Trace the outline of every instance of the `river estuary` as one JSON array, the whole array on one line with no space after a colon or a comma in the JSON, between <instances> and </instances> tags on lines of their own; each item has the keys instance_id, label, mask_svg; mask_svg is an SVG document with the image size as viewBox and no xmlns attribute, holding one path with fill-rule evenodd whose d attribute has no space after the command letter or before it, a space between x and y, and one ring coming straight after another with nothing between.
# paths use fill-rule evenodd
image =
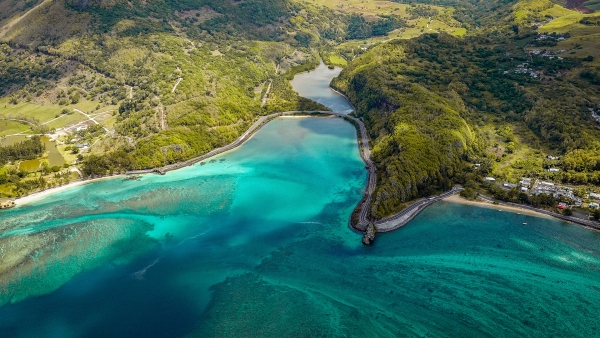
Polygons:
<instances>
[{"instance_id":1,"label":"river estuary","mask_svg":"<svg viewBox=\"0 0 600 338\"><path fill-rule=\"evenodd\" d=\"M565 336L591 337L600 335L597 315L600 311L600 233L548 219L444 202L434 204L401 230L379 236L373 247L363 247L359 235L348 228L348 217L364 192L367 174L357 149L355 127L339 118L290 117L274 119L240 147L206 162L162 175L146 175L139 181L106 180L76 187L0 213L0 337L276 337L321 336L335 337L468 336L532 337ZM331 78L340 71L325 68L315 71L314 86L326 89ZM317 99L325 94L304 92L301 85L310 80L310 74L301 74L292 82L301 95Z\"/></svg>"}]
</instances>

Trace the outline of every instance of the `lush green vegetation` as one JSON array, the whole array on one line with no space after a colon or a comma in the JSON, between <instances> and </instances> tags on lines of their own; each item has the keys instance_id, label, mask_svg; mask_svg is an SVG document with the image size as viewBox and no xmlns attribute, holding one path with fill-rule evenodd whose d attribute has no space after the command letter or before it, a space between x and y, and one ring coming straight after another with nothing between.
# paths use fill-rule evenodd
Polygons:
<instances>
[{"instance_id":1,"label":"lush green vegetation","mask_svg":"<svg viewBox=\"0 0 600 338\"><path fill-rule=\"evenodd\" d=\"M24 141L16 143L12 145L4 146L0 146L0 167L4 166L6 163L21 160L26 160L33 159L42 155L45 150L45 147L41 141L40 136L33 136L33 137Z\"/></svg>"},{"instance_id":2,"label":"lush green vegetation","mask_svg":"<svg viewBox=\"0 0 600 338\"><path fill-rule=\"evenodd\" d=\"M347 39L363 39L375 36L382 36L396 29L406 26L406 22L400 17L394 15L388 16L380 16L377 21L369 22L363 16L356 14L350 15L346 36Z\"/></svg>"},{"instance_id":3,"label":"lush green vegetation","mask_svg":"<svg viewBox=\"0 0 600 338\"><path fill-rule=\"evenodd\" d=\"M513 27L506 30L496 30L491 26L484 28L486 33L459 38L444 34L431 34L407 41L396 40L371 48L352 63L333 84L348 95L367 124L373 141L373 156L378 172L378 182L371 212L377 219L399 211L407 201L445 189L456 183L462 183L470 188L465 194L473 192L482 177L488 175L516 183L521 176L537 177L566 183L587 184L600 184L598 162L600 132L589 111L600 102L595 80L596 70L588 68L588 59L573 57L557 57L552 54L526 54L521 47L536 39L538 35L527 23L538 20L540 16L521 13L541 13L554 4L524 1L510 7L513 13L497 24L502 27ZM559 155L561 160L545 160L547 154ZM560 168L559 172L547 172L550 167ZM532 200L533 204L546 203Z\"/></svg>"},{"instance_id":4,"label":"lush green vegetation","mask_svg":"<svg viewBox=\"0 0 600 338\"><path fill-rule=\"evenodd\" d=\"M96 1L58 1L40 6L23 17L7 23L0 36L7 43L0 43L0 94L6 98L7 110L0 112L7 119L24 121L29 129L19 129L7 124L6 129L31 133L47 132L62 127L88 120L90 114L113 132L109 133L92 123L86 132L71 132L60 137L65 158L78 156L84 176L95 176L132 169L152 168L198 156L232 141L244 131L258 115L285 110L321 110L326 108L297 95L286 82L294 73L314 67L318 62L316 49L326 40L344 39L347 24L342 16L330 10L295 1L278 0L233 2L228 0L172 2L157 0L142 4L123 1L107 3ZM59 25L34 38L39 30L51 26L46 16L80 25L78 34ZM94 144L89 152L80 153L74 143ZM5 191L16 191L16 186L9 183ZM50 108L38 111L37 106Z\"/></svg>"}]
</instances>

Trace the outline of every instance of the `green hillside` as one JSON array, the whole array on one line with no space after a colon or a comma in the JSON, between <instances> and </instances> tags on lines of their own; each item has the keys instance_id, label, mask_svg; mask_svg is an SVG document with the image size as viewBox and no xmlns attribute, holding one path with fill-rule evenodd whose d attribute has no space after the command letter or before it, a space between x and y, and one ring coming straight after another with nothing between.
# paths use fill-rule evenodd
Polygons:
<instances>
[{"instance_id":1,"label":"green hillside","mask_svg":"<svg viewBox=\"0 0 600 338\"><path fill-rule=\"evenodd\" d=\"M534 26L548 9L557 10L550 2L524 1L512 6L513 12L495 27L511 27L494 33L494 26L487 26L484 33L458 38L445 34L431 34L407 41L397 40L376 46L350 64L333 84L347 95L357 108L358 114L367 122L373 141L373 155L379 176L371 212L376 219L398 212L410 200L444 190L457 183L475 190L483 176L490 175L501 181L516 183L524 176L575 184L600 184L600 173L595 163L600 147L600 131L589 110L600 105L599 85L600 81L590 49L597 48L592 39L578 47L589 52L583 58L580 49L546 53L546 45L565 44L574 37L558 33L542 39ZM559 156L563 161L547 161L547 155ZM546 170L551 166L561 168L557 174ZM527 53L524 47L528 50L542 50L537 53ZM560 11L562 15L573 15L566 11ZM549 29L542 25L541 32ZM593 26L588 34L595 32Z\"/></svg>"},{"instance_id":2,"label":"green hillside","mask_svg":"<svg viewBox=\"0 0 600 338\"><path fill-rule=\"evenodd\" d=\"M44 133L92 121L84 114L98 117L97 121L110 132L104 133L57 134L58 142L70 149L71 140L93 144L88 153L78 155L84 169L84 175L102 175L109 172L156 167L197 156L229 142L246 130L256 116L276 111L325 108L296 95L285 79L295 72L317 64L322 31L334 39L345 30L343 18L326 9L302 3L281 0L232 2L222 1L167 2L163 1L125 2L79 2L58 0L24 8L5 18L0 33L0 80L0 116L11 121L0 125L0 135L9 135L15 131L30 134L38 131L15 127L16 120L32 119L34 126L45 126ZM12 196L24 193L26 189L11 184L3 190L5 195ZM63 153L68 166L76 160L67 149ZM8 165L8 172L15 176L18 161ZM261 104L267 94L266 105Z\"/></svg>"}]
</instances>

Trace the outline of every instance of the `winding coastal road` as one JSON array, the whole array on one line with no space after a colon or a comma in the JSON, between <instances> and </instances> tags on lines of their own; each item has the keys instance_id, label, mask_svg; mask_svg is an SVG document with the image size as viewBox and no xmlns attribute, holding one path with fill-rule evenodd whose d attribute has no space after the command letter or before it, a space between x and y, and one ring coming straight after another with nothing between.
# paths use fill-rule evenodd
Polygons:
<instances>
[{"instance_id":1,"label":"winding coastal road","mask_svg":"<svg viewBox=\"0 0 600 338\"><path fill-rule=\"evenodd\" d=\"M370 150L369 139L365 125L361 120L355 117L342 113L327 111L288 111L259 117L246 131L235 140L229 144L219 148L214 149L208 153L186 161L167 165L161 168L128 171L123 174L130 175L146 174L153 173L164 174L169 171L175 170L195 164L209 158L234 149L249 140L252 135L272 119L283 116L298 115L314 116L315 115L327 115L342 118L355 124L360 135L357 141L359 152L368 170L368 182L362 201L357 205L354 214L358 208L358 222L355 223L350 220L350 225L353 229L364 232L370 224L374 224L378 232L388 232L399 228L406 224L428 206L435 202L450 196L463 189L457 186L450 191L439 196L423 199L416 202L395 215L386 219L376 222L369 221L369 209L372 197L376 184L376 177L375 166L370 157ZM86 116L88 119L97 124L93 117L75 108L74 110ZM85 179L75 181L89 181Z\"/></svg>"},{"instance_id":2,"label":"winding coastal road","mask_svg":"<svg viewBox=\"0 0 600 338\"><path fill-rule=\"evenodd\" d=\"M452 190L437 196L422 199L412 204L397 214L386 219L374 223L378 233L379 232L389 232L397 229L405 225L409 222L428 206L436 202L451 196L463 190L463 188L459 186L455 186Z\"/></svg>"},{"instance_id":3,"label":"winding coastal road","mask_svg":"<svg viewBox=\"0 0 600 338\"><path fill-rule=\"evenodd\" d=\"M376 222L369 221L369 209L372 197L376 184L376 176L375 167L370 157L370 152L369 139L365 125L361 120L352 116L342 113L327 111L290 111L286 112L276 113L260 117L250 128L234 141L227 145L213 150L205 154L187 161L173 164L165 166L160 169L146 170L127 173L136 174L155 172L163 174L167 172L189 166L217 155L234 149L249 140L251 135L253 134L269 121L280 116L321 114L339 117L354 122L358 128L360 135L358 142L359 152L368 170L368 182L362 201L356 206L359 210L358 222L354 224L351 219L350 223L351 227L359 231L364 232L370 224L374 224L378 232L387 232L395 230L403 226L409 222L428 206L438 201L448 197L462 190L462 187L456 187L449 191L438 196L423 199L414 203L397 214L386 219Z\"/></svg>"}]
</instances>

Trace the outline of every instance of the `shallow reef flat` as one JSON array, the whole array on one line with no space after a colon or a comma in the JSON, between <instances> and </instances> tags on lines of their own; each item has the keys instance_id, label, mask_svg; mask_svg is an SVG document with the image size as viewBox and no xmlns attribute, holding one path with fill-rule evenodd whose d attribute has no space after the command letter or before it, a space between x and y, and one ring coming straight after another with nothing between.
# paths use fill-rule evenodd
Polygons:
<instances>
[{"instance_id":1,"label":"shallow reef flat","mask_svg":"<svg viewBox=\"0 0 600 338\"><path fill-rule=\"evenodd\" d=\"M593 286L600 274L600 256L596 244L600 236L593 231L547 219L452 203L441 202L426 210L402 230L380 236L376 245L370 248L348 247L341 235L329 235L322 231L315 231L314 236L298 240L271 253L253 272L230 278L213 286L214 297L195 335L253 336L312 335L319 331L325 336L472 336L595 336L600 328L594 319L594 313L599 310L600 289Z\"/></svg>"}]
</instances>

